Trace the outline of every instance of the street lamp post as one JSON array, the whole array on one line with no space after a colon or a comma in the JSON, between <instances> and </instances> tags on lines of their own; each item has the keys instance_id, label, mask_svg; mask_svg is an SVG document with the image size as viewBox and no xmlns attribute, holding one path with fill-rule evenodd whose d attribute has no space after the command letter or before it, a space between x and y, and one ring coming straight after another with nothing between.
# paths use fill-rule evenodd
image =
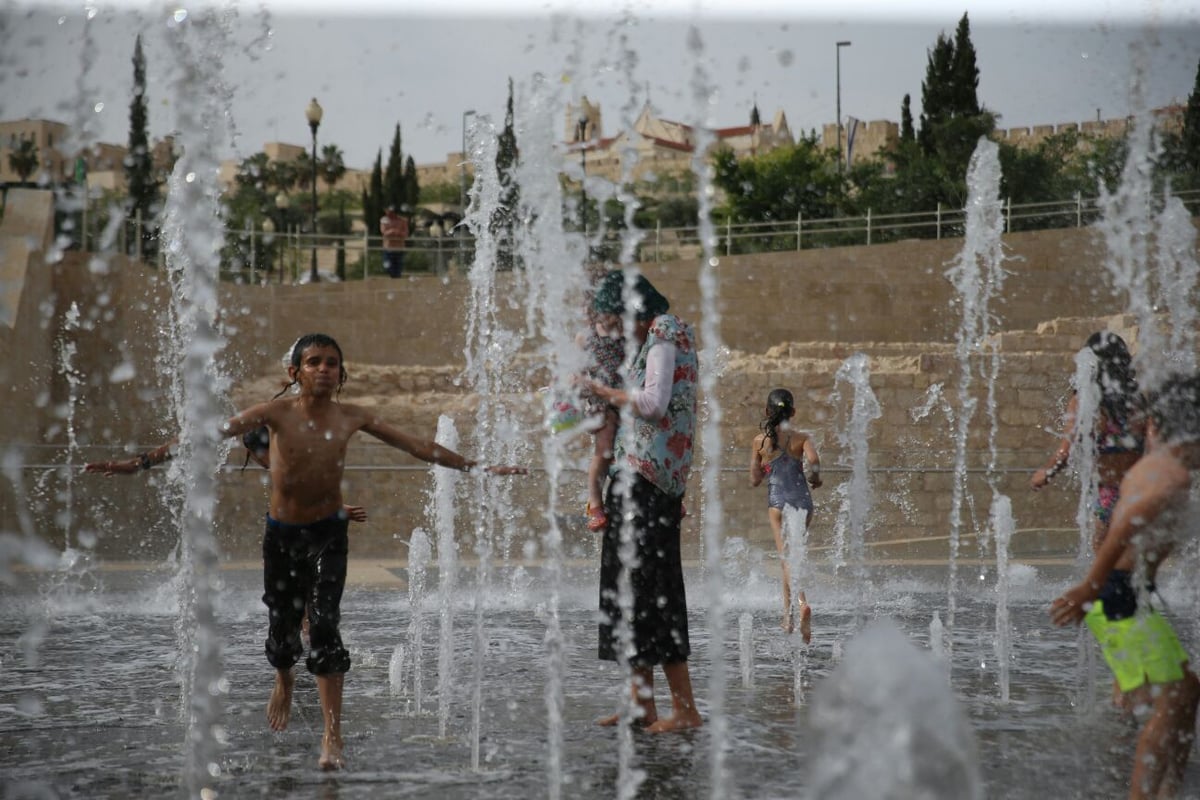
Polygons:
<instances>
[{"instance_id":1,"label":"street lamp post","mask_svg":"<svg viewBox=\"0 0 1200 800\"><path fill-rule=\"evenodd\" d=\"M581 116L577 121L576 138L579 143L581 162L581 183L580 206L580 229L586 233L586 205L587 201L586 190L586 148L588 121L587 116Z\"/></svg>"},{"instance_id":2,"label":"street lamp post","mask_svg":"<svg viewBox=\"0 0 1200 800\"><path fill-rule=\"evenodd\" d=\"M312 158L311 163L312 197L311 231L312 237L311 274L309 279L314 283L319 281L317 257L317 131L323 115L323 110L314 96L305 110L305 115L312 133Z\"/></svg>"},{"instance_id":3,"label":"street lamp post","mask_svg":"<svg viewBox=\"0 0 1200 800\"><path fill-rule=\"evenodd\" d=\"M462 115L462 161L460 165L460 204L463 216L465 219L467 204L467 118L476 114L475 110L470 109L464 111Z\"/></svg>"},{"instance_id":4,"label":"street lamp post","mask_svg":"<svg viewBox=\"0 0 1200 800\"><path fill-rule=\"evenodd\" d=\"M839 171L843 170L842 155L842 125L840 95L840 51L842 47L847 47L851 45L851 41L838 41L835 48L836 56L836 103L837 125L837 145L838 167Z\"/></svg>"}]
</instances>

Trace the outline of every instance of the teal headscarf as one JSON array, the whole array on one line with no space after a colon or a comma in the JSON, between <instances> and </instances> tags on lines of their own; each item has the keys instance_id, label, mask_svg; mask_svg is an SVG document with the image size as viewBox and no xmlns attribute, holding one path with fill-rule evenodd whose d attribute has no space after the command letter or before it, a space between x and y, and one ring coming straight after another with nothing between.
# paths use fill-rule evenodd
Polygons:
<instances>
[{"instance_id":1,"label":"teal headscarf","mask_svg":"<svg viewBox=\"0 0 1200 800\"><path fill-rule=\"evenodd\" d=\"M635 318L640 321L650 320L668 311L670 306L669 301L644 276L639 274L633 283L630 299L633 305ZM607 273L597 286L593 300L593 310L597 313L623 315L625 311L624 293L625 277L623 270L612 270Z\"/></svg>"}]
</instances>

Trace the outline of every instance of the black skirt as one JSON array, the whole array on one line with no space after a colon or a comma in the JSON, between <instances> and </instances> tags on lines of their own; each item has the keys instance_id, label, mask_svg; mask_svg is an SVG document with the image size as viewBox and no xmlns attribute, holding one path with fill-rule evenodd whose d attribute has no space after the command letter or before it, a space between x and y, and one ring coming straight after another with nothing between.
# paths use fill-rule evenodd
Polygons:
<instances>
[{"instance_id":1,"label":"black skirt","mask_svg":"<svg viewBox=\"0 0 1200 800\"><path fill-rule=\"evenodd\" d=\"M637 563L629 572L633 598L632 641L628 661L635 668L686 661L690 653L686 597L680 550L682 497L667 495L640 474L633 477L631 501L633 513L632 527ZM598 655L602 660L616 660L619 646L618 624L622 616L617 593L621 564L619 552L624 501L617 480L611 480L606 490L605 507L608 522L604 534L601 558L599 607L601 614Z\"/></svg>"}]
</instances>

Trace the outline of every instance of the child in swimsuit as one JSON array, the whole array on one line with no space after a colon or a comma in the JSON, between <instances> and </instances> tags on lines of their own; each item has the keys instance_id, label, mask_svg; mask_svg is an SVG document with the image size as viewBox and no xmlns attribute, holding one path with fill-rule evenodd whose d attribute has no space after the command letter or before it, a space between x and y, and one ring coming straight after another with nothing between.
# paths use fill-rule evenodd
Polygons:
<instances>
[{"instance_id":1,"label":"child in swimsuit","mask_svg":"<svg viewBox=\"0 0 1200 800\"><path fill-rule=\"evenodd\" d=\"M1098 490L1093 512L1096 520L1093 535L1093 550L1098 549L1107 531L1112 510L1120 496L1119 486L1124 475L1142 454L1144 446L1144 423L1136 409L1138 386L1132 366L1132 358L1123 339L1112 332L1102 331L1091 334L1085 345L1096 357L1097 366L1095 380L1100 393L1099 406L1092 438L1096 446L1096 463ZM1065 421L1066 433L1061 440L1050 463L1036 471L1029 482L1035 492L1047 485L1054 476L1068 465L1075 436L1074 428L1078 410L1078 395L1074 394L1068 403Z\"/></svg>"},{"instance_id":2,"label":"child in swimsuit","mask_svg":"<svg viewBox=\"0 0 1200 800\"><path fill-rule=\"evenodd\" d=\"M1130 704L1148 708L1137 742L1132 769L1130 798L1180 797L1183 779L1194 738L1197 707L1200 702L1200 681L1190 668L1189 659L1171 625L1151 603L1156 573L1177 542L1186 541L1192 534L1194 513L1190 507L1191 473L1200 468L1200 376L1170 376L1154 394L1146 434L1146 454L1127 471L1121 483L1121 496L1112 510L1111 524L1085 579L1052 601L1051 620L1060 627L1085 621L1098 640L1120 690Z\"/></svg>"},{"instance_id":3,"label":"child in swimsuit","mask_svg":"<svg viewBox=\"0 0 1200 800\"><path fill-rule=\"evenodd\" d=\"M775 389L769 394L760 433L753 439L750 468L751 485L757 487L765 478L768 483L768 514L782 566L784 611L783 628L790 634L795 627L791 595L790 576L783 533L783 508L789 507L806 512L806 528L813 517L813 503L809 487L816 488L821 486L819 455L810 436L791 427L790 422L795 413L794 396L786 389ZM797 604L800 614L801 634L805 643L811 640L811 611L803 591L797 591ZM805 478L807 464L809 477Z\"/></svg>"}]
</instances>

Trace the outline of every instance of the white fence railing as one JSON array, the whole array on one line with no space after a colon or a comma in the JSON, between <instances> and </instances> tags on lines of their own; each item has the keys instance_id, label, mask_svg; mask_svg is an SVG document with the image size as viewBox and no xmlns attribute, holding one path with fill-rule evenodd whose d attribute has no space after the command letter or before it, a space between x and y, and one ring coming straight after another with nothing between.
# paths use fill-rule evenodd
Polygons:
<instances>
[{"instance_id":1,"label":"white fence railing","mask_svg":"<svg viewBox=\"0 0 1200 800\"><path fill-rule=\"evenodd\" d=\"M961 237L965 229L965 210L938 205L935 210L884 214L811 219L798 215L796 220L734 224L729 220L716 220L716 252L726 255L754 252L775 252L850 245L869 245L908 239L937 239ZM226 248L234 257L224 272L254 282L303 282L310 276L314 253L321 276L333 275L341 252L347 280L382 273L382 239L363 233L341 235L313 234L295 229L272 233L250 229L226 231ZM1077 196L1066 200L1019 204L1004 201L1005 232L1074 227L1089 225L1100 217L1099 199ZM407 239L404 272L442 273L464 269L473 259L474 240L461 226L448 235L432 236L424 229ZM635 257L642 262L693 258L702 251L698 227L657 228L645 232ZM609 230L602 233L587 232L593 253L608 246L619 251L621 231ZM1200 190L1174 193L1193 216L1200 216ZM128 250L121 240L117 248L140 256L138 226L133 220L122 233L131 237Z\"/></svg>"}]
</instances>

